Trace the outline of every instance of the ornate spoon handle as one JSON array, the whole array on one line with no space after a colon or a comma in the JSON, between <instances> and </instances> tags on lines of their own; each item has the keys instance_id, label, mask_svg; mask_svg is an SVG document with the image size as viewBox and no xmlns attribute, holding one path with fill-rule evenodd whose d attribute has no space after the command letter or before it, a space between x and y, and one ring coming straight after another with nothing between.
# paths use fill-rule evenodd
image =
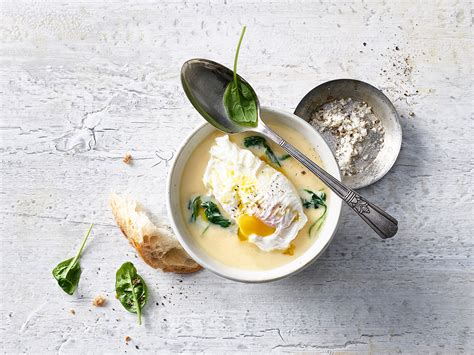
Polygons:
<instances>
[{"instance_id":1,"label":"ornate spoon handle","mask_svg":"<svg viewBox=\"0 0 474 355\"><path fill-rule=\"evenodd\" d=\"M274 141L278 144L293 157L305 166L309 170L318 177L333 191L351 207L378 235L384 239L393 237L397 232L398 228L398 224L397 220L381 209L368 201L356 192L343 184L312 161L297 149L286 141L265 125L260 120L259 125L257 130Z\"/></svg>"}]
</instances>

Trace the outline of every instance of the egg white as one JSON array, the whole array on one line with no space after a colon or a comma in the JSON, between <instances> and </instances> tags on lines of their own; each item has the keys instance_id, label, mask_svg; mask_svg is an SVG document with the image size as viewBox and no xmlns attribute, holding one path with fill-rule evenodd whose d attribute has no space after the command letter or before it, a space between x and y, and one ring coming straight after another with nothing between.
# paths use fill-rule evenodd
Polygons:
<instances>
[{"instance_id":1,"label":"egg white","mask_svg":"<svg viewBox=\"0 0 474 355\"><path fill-rule=\"evenodd\" d=\"M300 198L295 188L283 174L261 160L250 151L239 147L230 141L229 136L216 137L216 143L210 148L210 157L203 178L203 182L205 186L231 218L236 220L243 214L254 216L267 225L276 228L272 235L262 236L255 234L249 236L248 241L255 244L263 251L284 250L290 246L291 241L295 239L300 229L304 227L307 221Z\"/></svg>"}]
</instances>

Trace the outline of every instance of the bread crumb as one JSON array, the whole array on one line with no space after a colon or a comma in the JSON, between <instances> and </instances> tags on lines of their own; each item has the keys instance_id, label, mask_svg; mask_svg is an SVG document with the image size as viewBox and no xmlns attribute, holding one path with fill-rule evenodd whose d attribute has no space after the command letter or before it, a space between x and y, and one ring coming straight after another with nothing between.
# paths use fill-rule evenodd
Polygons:
<instances>
[{"instance_id":1,"label":"bread crumb","mask_svg":"<svg viewBox=\"0 0 474 355\"><path fill-rule=\"evenodd\" d=\"M125 338L125 342L127 343L131 341L131 337L130 336L126 336Z\"/></svg>"},{"instance_id":2,"label":"bread crumb","mask_svg":"<svg viewBox=\"0 0 474 355\"><path fill-rule=\"evenodd\" d=\"M69 312L73 315L77 314L76 313L74 309L70 309Z\"/></svg>"},{"instance_id":3,"label":"bread crumb","mask_svg":"<svg viewBox=\"0 0 474 355\"><path fill-rule=\"evenodd\" d=\"M133 159L130 153L128 153L124 156L123 161L125 164L129 164L129 165L131 164L131 160Z\"/></svg>"},{"instance_id":4,"label":"bread crumb","mask_svg":"<svg viewBox=\"0 0 474 355\"><path fill-rule=\"evenodd\" d=\"M100 295L96 297L95 297L92 303L93 303L93 305L97 307L101 307L105 305L106 301L106 298L104 296Z\"/></svg>"}]
</instances>

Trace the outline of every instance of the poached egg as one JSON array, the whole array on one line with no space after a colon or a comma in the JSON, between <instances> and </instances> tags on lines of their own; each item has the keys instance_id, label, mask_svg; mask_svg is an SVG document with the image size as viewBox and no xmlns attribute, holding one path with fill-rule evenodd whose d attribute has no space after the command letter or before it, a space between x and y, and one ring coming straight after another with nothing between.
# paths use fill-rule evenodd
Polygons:
<instances>
[{"instance_id":1,"label":"poached egg","mask_svg":"<svg viewBox=\"0 0 474 355\"><path fill-rule=\"evenodd\" d=\"M239 238L255 244L263 251L282 250L288 249L292 241L307 222L307 218L303 211L302 202L295 188L286 176L261 160L250 151L241 148L229 140L229 135L217 138L210 150L210 157L203 178L204 185L227 213L237 224Z\"/></svg>"}]
</instances>

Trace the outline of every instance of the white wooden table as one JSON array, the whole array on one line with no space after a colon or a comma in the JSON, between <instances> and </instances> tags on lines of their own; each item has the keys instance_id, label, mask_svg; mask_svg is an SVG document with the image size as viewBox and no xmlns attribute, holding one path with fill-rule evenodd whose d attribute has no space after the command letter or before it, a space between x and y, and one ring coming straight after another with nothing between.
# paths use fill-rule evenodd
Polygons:
<instances>
[{"instance_id":1,"label":"white wooden table","mask_svg":"<svg viewBox=\"0 0 474 355\"><path fill-rule=\"evenodd\" d=\"M0 80L1 176L0 216L1 220L0 349L6 353L108 353L232 351L277 352L290 351L373 353L474 353L473 318L473 143L472 4L468 1L263 2L255 1L185 1L129 2L84 0L55 2L2 2L0 24L1 52ZM166 217L164 189L169 162L183 138L202 120L184 96L179 79L180 66L187 58L204 57L231 65L242 24L249 26L239 61L240 72L255 86L262 103L291 111L309 90L325 80L344 77L361 79L382 88L400 111L404 135L403 147L394 169L382 180L362 192L400 219L400 232L393 240L381 241L353 214L345 208L341 227L329 249L313 266L296 276L271 284L249 285L227 281L205 271L189 276L165 274L145 266L121 235L106 204L111 191L129 191L159 216ZM132 260L152 290L142 326L136 325L136 317L124 310L114 296L115 270L126 260ZM73 255L90 221L96 224L82 260L83 276L75 296L65 295L54 282L50 271L60 261ZM101 293L109 299L105 308L92 307L92 299ZM121 162L126 151L134 156L132 167Z\"/></svg>"}]
</instances>

